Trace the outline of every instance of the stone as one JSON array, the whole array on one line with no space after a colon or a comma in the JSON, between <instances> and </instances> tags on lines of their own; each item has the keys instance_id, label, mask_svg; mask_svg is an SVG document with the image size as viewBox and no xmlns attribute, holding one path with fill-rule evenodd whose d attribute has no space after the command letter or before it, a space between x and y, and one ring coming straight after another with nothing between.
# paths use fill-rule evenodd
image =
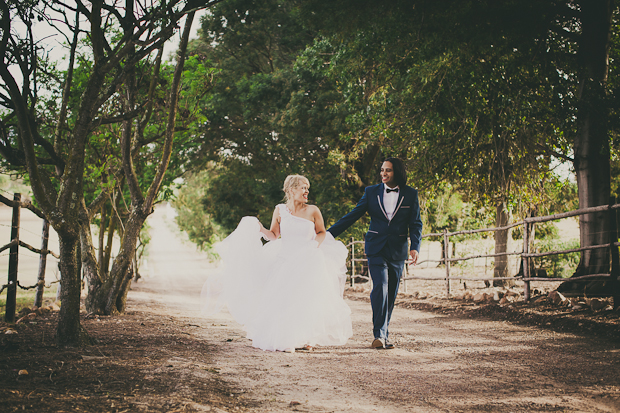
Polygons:
<instances>
[{"instance_id":1,"label":"stone","mask_svg":"<svg viewBox=\"0 0 620 413\"><path fill-rule=\"evenodd\" d=\"M608 304L607 300L605 300L597 298L594 298L590 300L590 308L594 311L598 311L608 306Z\"/></svg>"},{"instance_id":2,"label":"stone","mask_svg":"<svg viewBox=\"0 0 620 413\"><path fill-rule=\"evenodd\" d=\"M486 301L487 297L487 294L485 293L478 293L473 296L473 301L476 303L480 303Z\"/></svg>"},{"instance_id":3,"label":"stone","mask_svg":"<svg viewBox=\"0 0 620 413\"><path fill-rule=\"evenodd\" d=\"M501 298L499 302L500 305L510 304L510 303L514 302L514 297L510 296L505 296Z\"/></svg>"},{"instance_id":4,"label":"stone","mask_svg":"<svg viewBox=\"0 0 620 413\"><path fill-rule=\"evenodd\" d=\"M569 300L556 290L552 291L548 294L548 299L552 304L557 305L568 305L569 301Z\"/></svg>"}]
</instances>

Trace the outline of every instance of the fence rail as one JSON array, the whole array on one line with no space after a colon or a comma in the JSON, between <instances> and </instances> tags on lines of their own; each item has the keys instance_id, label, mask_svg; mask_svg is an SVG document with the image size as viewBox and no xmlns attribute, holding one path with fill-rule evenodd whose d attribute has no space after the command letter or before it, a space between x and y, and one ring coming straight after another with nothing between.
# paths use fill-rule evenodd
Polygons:
<instances>
[{"instance_id":1,"label":"fence rail","mask_svg":"<svg viewBox=\"0 0 620 413\"><path fill-rule=\"evenodd\" d=\"M620 204L616 204L613 198L609 205L605 205L580 209L562 213L538 217L529 217L515 223L501 227L487 228L449 232L445 230L440 233L431 233L422 235L423 238L441 237L443 256L440 260L427 259L419 262L418 265L431 262L442 263L446 266L446 275L442 277L408 276L401 278L406 292L406 280L421 280L446 281L446 295L450 297L450 281L455 280L480 281L513 280L520 280L524 282L524 301L530 301L530 281L571 281L617 278L620 283L620 268L618 254L618 249L620 245L616 223L616 210L620 208ZM604 244L585 246L578 248L537 253L530 251L530 242L529 238L531 230L536 223L548 222L581 215L606 211L610 213L612 225L609 231L609 242ZM529 273L531 259L541 257L609 248L612 256L610 273L594 274L564 278L551 278L531 277ZM519 251L472 255L452 258L449 257L449 237L459 235L468 235L486 232L493 232L511 229L519 226L523 226L523 250ZM455 277L450 274L450 264L456 262L482 258L501 257L504 256L520 256L523 271L521 275L509 277ZM347 246L351 251L351 285L355 284L355 278L362 278L372 282L370 276L355 275L355 262L366 262L367 258L355 259L355 244L364 244L364 241L351 239ZM620 295L620 291L613 291L614 298ZM618 305L618 299L614 299L614 306Z\"/></svg>"},{"instance_id":2,"label":"fence rail","mask_svg":"<svg viewBox=\"0 0 620 413\"><path fill-rule=\"evenodd\" d=\"M44 288L48 288L57 281L50 283L46 286L45 281L46 257L49 254L59 259L59 255L49 250L47 245L49 236L49 223L45 219L45 215L30 202L21 200L21 194L15 193L12 201L4 196L0 195L0 202L12 207L11 240L8 244L0 247L0 252L9 249L8 283L0 286L0 294L6 289L7 293L5 312L5 322L15 322L16 300L17 287L27 290L36 288L34 306L40 307L42 303L43 292ZM20 210L25 207L39 217L43 219L42 240L42 245L40 249L34 247L20 240ZM22 286L18 280L18 253L19 247L25 248L35 253L40 255L38 277L37 283L31 286Z\"/></svg>"}]
</instances>

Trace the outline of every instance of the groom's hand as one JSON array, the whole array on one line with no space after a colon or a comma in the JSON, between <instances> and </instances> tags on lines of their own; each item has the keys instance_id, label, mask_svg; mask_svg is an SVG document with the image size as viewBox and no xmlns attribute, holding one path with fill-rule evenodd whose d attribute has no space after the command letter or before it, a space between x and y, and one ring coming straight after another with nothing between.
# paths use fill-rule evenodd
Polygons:
<instances>
[{"instance_id":1,"label":"groom's hand","mask_svg":"<svg viewBox=\"0 0 620 413\"><path fill-rule=\"evenodd\" d=\"M418 251L414 250L410 250L410 260L409 264L412 265L416 265L416 262L417 264L419 254Z\"/></svg>"}]
</instances>

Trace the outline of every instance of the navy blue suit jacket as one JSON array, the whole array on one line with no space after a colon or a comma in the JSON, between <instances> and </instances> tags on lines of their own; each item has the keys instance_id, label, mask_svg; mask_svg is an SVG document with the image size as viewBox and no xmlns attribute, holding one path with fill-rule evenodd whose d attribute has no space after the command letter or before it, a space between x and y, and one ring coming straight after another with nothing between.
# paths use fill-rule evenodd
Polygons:
<instances>
[{"instance_id":1,"label":"navy blue suit jacket","mask_svg":"<svg viewBox=\"0 0 620 413\"><path fill-rule=\"evenodd\" d=\"M354 209L327 230L335 237L337 237L367 212L371 218L370 226L365 238L365 251L367 255L377 255L386 247L387 258L394 260L406 260L410 249L419 251L421 242L422 224L417 190L407 186L400 188L395 211L392 219L388 220L383 203L384 183L366 187L364 194ZM408 236L410 241L410 245L408 249Z\"/></svg>"}]
</instances>

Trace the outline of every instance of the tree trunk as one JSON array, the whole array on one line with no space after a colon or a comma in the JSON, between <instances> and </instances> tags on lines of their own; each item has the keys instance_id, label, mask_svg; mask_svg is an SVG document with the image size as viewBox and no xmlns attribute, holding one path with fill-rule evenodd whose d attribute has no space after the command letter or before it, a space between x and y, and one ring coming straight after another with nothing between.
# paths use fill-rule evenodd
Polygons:
<instances>
[{"instance_id":1,"label":"tree trunk","mask_svg":"<svg viewBox=\"0 0 620 413\"><path fill-rule=\"evenodd\" d=\"M125 303L131 278L131 273L129 270L132 264L139 233L148 215L139 207L133 209L126 224L119 253L114 260L111 271L104 281L98 285L93 285L89 291L89 295L87 298L87 311L109 315L121 313L125 310Z\"/></svg>"},{"instance_id":2,"label":"tree trunk","mask_svg":"<svg viewBox=\"0 0 620 413\"><path fill-rule=\"evenodd\" d=\"M90 341L86 332L81 326L80 321L80 309L81 281L78 269L77 249L78 243L77 236L59 235L60 260L61 282L61 292L60 297L61 303L57 330L56 341L59 346L72 346L89 344Z\"/></svg>"},{"instance_id":3,"label":"tree trunk","mask_svg":"<svg viewBox=\"0 0 620 413\"><path fill-rule=\"evenodd\" d=\"M606 100L606 87L608 71L609 48L612 8L611 0L581 1L582 32L579 42L580 83L578 93L577 131L574 142L574 163L578 188L579 208L584 208L608 204L610 197L610 152L608 126L608 110ZM582 247L604 244L609 241L610 217L608 212L580 215L580 243ZM582 252L579 264L573 276L610 273L610 258L609 249L601 248ZM605 295L609 292L608 281L567 281L557 289L567 295Z\"/></svg>"},{"instance_id":4,"label":"tree trunk","mask_svg":"<svg viewBox=\"0 0 620 413\"><path fill-rule=\"evenodd\" d=\"M494 235L495 239L495 254L504 253L508 251L508 245L511 238L511 229L506 230L495 231ZM500 256L494 258L494 278L509 277L508 256ZM496 227L503 227L508 225L510 217L505 201L498 201L496 208ZM500 287L506 287L514 285L513 281L507 280L494 280L492 285Z\"/></svg>"},{"instance_id":5,"label":"tree trunk","mask_svg":"<svg viewBox=\"0 0 620 413\"><path fill-rule=\"evenodd\" d=\"M105 226L107 215L107 211L105 203L101 207L101 218L99 227L98 246L98 261L100 266L99 269L101 275L104 271L103 263L104 261L104 252L105 230L106 226Z\"/></svg>"},{"instance_id":6,"label":"tree trunk","mask_svg":"<svg viewBox=\"0 0 620 413\"><path fill-rule=\"evenodd\" d=\"M87 312L92 313L96 312L96 308L93 306L92 299L93 295L102 284L103 280L100 263L97 262L95 250L92 240L92 236L90 226L90 219L84 202L82 206L80 213L80 230L81 252L81 259L84 276L88 285L88 290L85 305Z\"/></svg>"},{"instance_id":7,"label":"tree trunk","mask_svg":"<svg viewBox=\"0 0 620 413\"><path fill-rule=\"evenodd\" d=\"M100 274L104 277L108 274L109 270L109 264L110 262L114 236L117 218L115 214L113 208L110 215L107 237L107 240L105 248L103 262L100 263Z\"/></svg>"},{"instance_id":8,"label":"tree trunk","mask_svg":"<svg viewBox=\"0 0 620 413\"><path fill-rule=\"evenodd\" d=\"M133 280L134 266L135 260L136 259L132 259L131 263L127 269L126 275L119 289L119 292L116 301L116 307L119 312L122 313L126 310L126 302L128 293L130 289L131 281ZM133 257L135 258L135 253Z\"/></svg>"}]
</instances>

